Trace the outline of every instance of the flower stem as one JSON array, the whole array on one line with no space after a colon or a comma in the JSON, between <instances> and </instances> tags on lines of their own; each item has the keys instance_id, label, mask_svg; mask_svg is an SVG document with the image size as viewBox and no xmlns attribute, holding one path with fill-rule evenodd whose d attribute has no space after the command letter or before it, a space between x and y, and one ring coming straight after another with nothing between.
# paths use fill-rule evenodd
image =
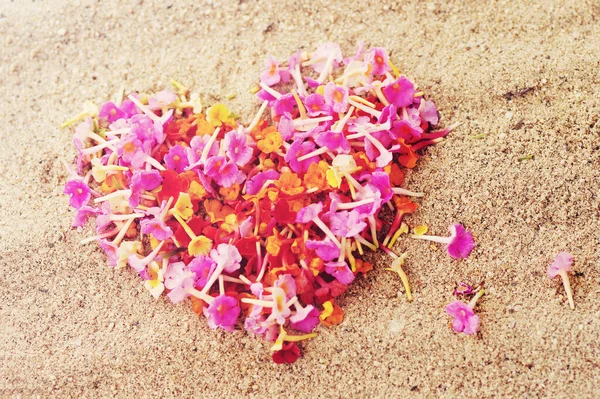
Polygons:
<instances>
[{"instance_id":1,"label":"flower stem","mask_svg":"<svg viewBox=\"0 0 600 399\"><path fill-rule=\"evenodd\" d=\"M391 189L394 193L395 194L409 196L419 197L423 197L424 195L424 193L420 192L416 192L410 191L399 187L395 187Z\"/></svg>"},{"instance_id":2,"label":"flower stem","mask_svg":"<svg viewBox=\"0 0 600 399\"><path fill-rule=\"evenodd\" d=\"M471 300L468 304L469 308L474 309L475 306L478 299L482 297L485 292L484 289L480 289L477 293Z\"/></svg>"},{"instance_id":3,"label":"flower stem","mask_svg":"<svg viewBox=\"0 0 600 399\"><path fill-rule=\"evenodd\" d=\"M446 244L446 245L450 243L452 239L452 237L442 237L427 235L411 235L411 238L415 238L425 240L431 241L442 244Z\"/></svg>"},{"instance_id":4,"label":"flower stem","mask_svg":"<svg viewBox=\"0 0 600 399\"><path fill-rule=\"evenodd\" d=\"M575 308L574 304L573 295L569 279L566 271L562 269L559 273L562 279L569 303L569 305L572 310Z\"/></svg>"}]
</instances>

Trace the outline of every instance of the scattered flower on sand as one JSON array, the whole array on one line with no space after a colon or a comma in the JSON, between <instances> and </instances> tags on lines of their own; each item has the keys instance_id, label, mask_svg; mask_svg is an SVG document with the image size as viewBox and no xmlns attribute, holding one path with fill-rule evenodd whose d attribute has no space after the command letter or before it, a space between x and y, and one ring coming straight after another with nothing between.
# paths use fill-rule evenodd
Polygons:
<instances>
[{"instance_id":1,"label":"scattered flower on sand","mask_svg":"<svg viewBox=\"0 0 600 399\"><path fill-rule=\"evenodd\" d=\"M451 237L441 237L421 234L421 235L416 234L411 237L431 241L447 245L446 246L447 252L454 258L458 259L463 258L467 258L476 245L470 232L466 230L461 224L455 224L448 227L451 234Z\"/></svg>"},{"instance_id":2,"label":"scattered flower on sand","mask_svg":"<svg viewBox=\"0 0 600 399\"><path fill-rule=\"evenodd\" d=\"M475 334L478 331L480 322L479 316L475 314L473 310L479 298L484 294L484 290L481 288L468 304L458 300L454 301L446 306L446 310L447 314L453 317L452 326L455 332L459 333L463 333L467 335Z\"/></svg>"},{"instance_id":3,"label":"scattered flower on sand","mask_svg":"<svg viewBox=\"0 0 600 399\"><path fill-rule=\"evenodd\" d=\"M553 262L548 268L547 273L549 278L552 279L556 277L556 276L560 276L562 280L567 296L570 308L573 309L575 308L572 291L568 275L567 273L571 270L571 266L573 261L572 255L567 252L560 252L557 256Z\"/></svg>"}]
</instances>

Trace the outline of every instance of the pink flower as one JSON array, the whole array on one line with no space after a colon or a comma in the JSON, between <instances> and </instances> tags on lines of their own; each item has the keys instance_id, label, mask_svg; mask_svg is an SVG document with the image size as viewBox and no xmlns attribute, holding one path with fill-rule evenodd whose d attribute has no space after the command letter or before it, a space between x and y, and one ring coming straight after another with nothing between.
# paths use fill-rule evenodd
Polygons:
<instances>
[{"instance_id":1,"label":"pink flower","mask_svg":"<svg viewBox=\"0 0 600 399\"><path fill-rule=\"evenodd\" d=\"M78 209L86 205L90 201L91 197L91 193L90 189L87 184L80 180L71 180L66 183L64 188L63 193L70 195L69 203L72 208Z\"/></svg>"},{"instance_id":2,"label":"pink flower","mask_svg":"<svg viewBox=\"0 0 600 399\"><path fill-rule=\"evenodd\" d=\"M331 230L336 236L353 237L359 234L367 227L367 223L364 221L364 217L361 216L358 211L354 210L350 211L343 211L332 214L329 221Z\"/></svg>"},{"instance_id":3,"label":"pink flower","mask_svg":"<svg viewBox=\"0 0 600 399\"><path fill-rule=\"evenodd\" d=\"M330 82L325 86L324 93L324 99L326 104L331 107L334 112L341 113L346 112L348 105L348 92L343 86L339 86L332 82Z\"/></svg>"},{"instance_id":4,"label":"pink flower","mask_svg":"<svg viewBox=\"0 0 600 399\"><path fill-rule=\"evenodd\" d=\"M238 250L235 246L228 244L223 243L218 245L216 249L212 249L210 253L210 258L215 261L220 268L228 273L232 273L236 271L240 268L240 262L243 260Z\"/></svg>"},{"instance_id":5,"label":"pink flower","mask_svg":"<svg viewBox=\"0 0 600 399\"><path fill-rule=\"evenodd\" d=\"M103 104L100 109L98 115L99 118L108 120L109 124L119 119L128 117L126 116L128 115L124 112L112 102L109 101Z\"/></svg>"},{"instance_id":6,"label":"pink flower","mask_svg":"<svg viewBox=\"0 0 600 399\"><path fill-rule=\"evenodd\" d=\"M341 132L326 131L318 134L315 140L318 145L322 147L327 147L331 151L338 153L348 154L351 147L349 141L345 137L343 133Z\"/></svg>"},{"instance_id":7,"label":"pink flower","mask_svg":"<svg viewBox=\"0 0 600 399\"><path fill-rule=\"evenodd\" d=\"M296 296L296 284L294 278L289 274L283 274L274 282L273 286L280 288L284 291L288 300Z\"/></svg>"},{"instance_id":8,"label":"pink flower","mask_svg":"<svg viewBox=\"0 0 600 399\"><path fill-rule=\"evenodd\" d=\"M97 209L90 206L83 206L76 210L76 213L71 227L79 227L84 226L90 216L99 214L101 209Z\"/></svg>"},{"instance_id":9,"label":"pink flower","mask_svg":"<svg viewBox=\"0 0 600 399\"><path fill-rule=\"evenodd\" d=\"M224 294L217 296L208 307L204 309L204 313L207 318L209 327L215 329L219 327L231 332L234 328L240 313L240 308L237 299Z\"/></svg>"},{"instance_id":10,"label":"pink flower","mask_svg":"<svg viewBox=\"0 0 600 399\"><path fill-rule=\"evenodd\" d=\"M246 182L246 193L250 195L256 194L260 191L267 180L276 180L280 177L280 173L272 169L271 169L264 172L260 172L248 180Z\"/></svg>"},{"instance_id":11,"label":"pink flower","mask_svg":"<svg viewBox=\"0 0 600 399\"><path fill-rule=\"evenodd\" d=\"M318 49L312 54L311 59L311 66L317 73L321 73L325 67L328 59L332 56L332 65L331 63L333 69L337 68L343 60L342 52L338 44L330 42L328 42L320 45Z\"/></svg>"},{"instance_id":12,"label":"pink flower","mask_svg":"<svg viewBox=\"0 0 600 399\"><path fill-rule=\"evenodd\" d=\"M446 248L451 257L458 259L463 258L467 258L476 245L470 232L466 230L461 224L455 224L449 227L451 237L443 237L424 235L414 235L411 237L415 238L427 240L443 244L446 244Z\"/></svg>"},{"instance_id":13,"label":"pink flower","mask_svg":"<svg viewBox=\"0 0 600 399\"><path fill-rule=\"evenodd\" d=\"M296 139L292 144L288 150L285 156L285 161L289 163L289 165L293 172L298 173L306 173L311 163L318 163L319 159L318 155L313 156L307 159L301 160L303 161L298 161L298 158L304 155L311 153L315 148L314 142L310 141L304 141L300 139Z\"/></svg>"},{"instance_id":14,"label":"pink flower","mask_svg":"<svg viewBox=\"0 0 600 399\"><path fill-rule=\"evenodd\" d=\"M189 165L189 161L185 149L180 145L174 145L164 157L164 161L168 169L174 170L178 173L184 172Z\"/></svg>"},{"instance_id":15,"label":"pink flower","mask_svg":"<svg viewBox=\"0 0 600 399\"><path fill-rule=\"evenodd\" d=\"M167 295L173 303L178 303L190 295L187 292L188 289L193 288L194 282L195 274L188 269L184 262L175 262L169 264L164 275L164 286L171 291Z\"/></svg>"},{"instance_id":16,"label":"pink flower","mask_svg":"<svg viewBox=\"0 0 600 399\"><path fill-rule=\"evenodd\" d=\"M325 264L325 272L331 275L336 278L339 282L343 284L348 285L354 281L355 276L352 272L348 266L346 262L343 261L339 262L329 262Z\"/></svg>"},{"instance_id":17,"label":"pink flower","mask_svg":"<svg viewBox=\"0 0 600 399\"><path fill-rule=\"evenodd\" d=\"M207 176L212 178L221 186L226 188L231 186L242 178L242 181L244 176L233 162L227 161L225 157L216 156L208 159L205 164L204 168L204 172Z\"/></svg>"},{"instance_id":18,"label":"pink flower","mask_svg":"<svg viewBox=\"0 0 600 399\"><path fill-rule=\"evenodd\" d=\"M387 100L398 107L405 107L413 103L414 95L416 92L412 83L405 77L401 77L393 83L383 87L383 92Z\"/></svg>"},{"instance_id":19,"label":"pink flower","mask_svg":"<svg viewBox=\"0 0 600 399\"><path fill-rule=\"evenodd\" d=\"M304 105L305 105L308 116L312 117L316 117L322 115L327 115L331 113L331 107L327 104L325 98L321 95L316 93L307 96L304 101Z\"/></svg>"},{"instance_id":20,"label":"pink flower","mask_svg":"<svg viewBox=\"0 0 600 399\"><path fill-rule=\"evenodd\" d=\"M172 92L168 90L162 90L153 96L148 99L148 107L152 110L158 110L168 106L173 103L178 99L177 95Z\"/></svg>"},{"instance_id":21,"label":"pink flower","mask_svg":"<svg viewBox=\"0 0 600 399\"><path fill-rule=\"evenodd\" d=\"M365 60L371 67L371 71L372 75L376 76L380 76L391 70L389 63L389 58L386 49L376 47L371 49L365 56Z\"/></svg>"},{"instance_id":22,"label":"pink flower","mask_svg":"<svg viewBox=\"0 0 600 399\"><path fill-rule=\"evenodd\" d=\"M290 317L290 325L293 329L307 333L311 332L320 321L319 318L320 312L314 306L310 304L303 308L298 302L293 303L297 311Z\"/></svg>"},{"instance_id":23,"label":"pink flower","mask_svg":"<svg viewBox=\"0 0 600 399\"><path fill-rule=\"evenodd\" d=\"M432 101L424 100L426 101L421 101L419 108L419 112L420 116L423 121L431 124L432 125L437 125L439 118L437 109L435 105Z\"/></svg>"},{"instance_id":24,"label":"pink flower","mask_svg":"<svg viewBox=\"0 0 600 399\"><path fill-rule=\"evenodd\" d=\"M187 151L188 161L190 165L194 164L198 162L206 145L207 145L210 140L211 135L205 135L201 136L195 136L191 139L189 148L186 148ZM216 140L212 144L208 153L208 158L210 158L217 155L219 151L219 146Z\"/></svg>"},{"instance_id":25,"label":"pink flower","mask_svg":"<svg viewBox=\"0 0 600 399\"><path fill-rule=\"evenodd\" d=\"M291 118L295 107L297 106L296 100L292 94L285 94L278 99L274 101L272 108L274 116L286 116Z\"/></svg>"},{"instance_id":26,"label":"pink flower","mask_svg":"<svg viewBox=\"0 0 600 399\"><path fill-rule=\"evenodd\" d=\"M253 148L247 145L247 135L234 131L230 131L225 135L221 145L225 149L225 153L230 160L241 167L246 165L251 160L253 153Z\"/></svg>"},{"instance_id":27,"label":"pink flower","mask_svg":"<svg viewBox=\"0 0 600 399\"><path fill-rule=\"evenodd\" d=\"M567 252L560 252L557 256L552 264L548 268L547 273L549 278L552 279L557 276L561 277L568 299L570 308L574 310L574 304L573 295L568 276L567 272L571 271L571 267L573 260L572 255Z\"/></svg>"},{"instance_id":28,"label":"pink flower","mask_svg":"<svg viewBox=\"0 0 600 399\"><path fill-rule=\"evenodd\" d=\"M131 181L131 194L129 198L129 203L132 208L138 207L139 203L139 197L141 190L146 190L150 191L155 189L159 187L162 182L162 177L157 170L144 171L136 170L133 174Z\"/></svg>"},{"instance_id":29,"label":"pink flower","mask_svg":"<svg viewBox=\"0 0 600 399\"><path fill-rule=\"evenodd\" d=\"M455 301L447 305L446 310L447 314L453 317L452 327L457 332L467 334L467 335L474 334L478 331L480 321L479 317L475 314L470 306L460 301Z\"/></svg>"},{"instance_id":30,"label":"pink flower","mask_svg":"<svg viewBox=\"0 0 600 399\"><path fill-rule=\"evenodd\" d=\"M281 80L279 64L274 57L270 56L265 62L265 68L260 74L260 81L268 86L272 86L280 82Z\"/></svg>"},{"instance_id":31,"label":"pink flower","mask_svg":"<svg viewBox=\"0 0 600 399\"><path fill-rule=\"evenodd\" d=\"M307 240L305 243L306 248L310 249L315 251L316 255L320 258L325 261L329 261L339 257L340 255L340 249L331 240L326 238L326 239L321 241L317 240Z\"/></svg>"},{"instance_id":32,"label":"pink flower","mask_svg":"<svg viewBox=\"0 0 600 399\"><path fill-rule=\"evenodd\" d=\"M195 273L196 278L195 287L199 289L204 288L210 277L216 268L217 265L215 261L209 257L201 255L196 257L188 264L189 270Z\"/></svg>"},{"instance_id":33,"label":"pink flower","mask_svg":"<svg viewBox=\"0 0 600 399\"><path fill-rule=\"evenodd\" d=\"M162 241L167 239L173 236L173 232L171 228L165 223L161 216L167 203L164 200L161 207L154 207L150 208L145 212L149 215L153 215L153 219L149 219L145 218L140 222L141 230L142 234L151 234L158 240Z\"/></svg>"}]
</instances>

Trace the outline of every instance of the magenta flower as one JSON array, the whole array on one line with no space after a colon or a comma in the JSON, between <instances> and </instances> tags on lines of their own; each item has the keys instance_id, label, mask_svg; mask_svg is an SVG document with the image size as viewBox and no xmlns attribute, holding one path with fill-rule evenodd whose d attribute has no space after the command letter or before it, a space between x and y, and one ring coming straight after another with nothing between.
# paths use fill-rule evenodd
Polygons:
<instances>
[{"instance_id":1,"label":"magenta flower","mask_svg":"<svg viewBox=\"0 0 600 399\"><path fill-rule=\"evenodd\" d=\"M360 215L358 211L354 210L350 211L344 211L333 213L330 217L330 226L333 233L338 236L349 237L353 237L359 234L367 227L367 223L364 221L364 217Z\"/></svg>"},{"instance_id":2,"label":"magenta flower","mask_svg":"<svg viewBox=\"0 0 600 399\"><path fill-rule=\"evenodd\" d=\"M129 203L132 208L138 207L139 203L139 196L142 190L146 190L150 191L155 189L161 185L162 181L162 177L157 170L144 171L136 170L133 174L131 181L131 194L129 198Z\"/></svg>"},{"instance_id":3,"label":"magenta flower","mask_svg":"<svg viewBox=\"0 0 600 399\"><path fill-rule=\"evenodd\" d=\"M290 324L291 328L299 331L308 333L312 331L320 322L319 317L320 313L314 306L310 304L303 308L297 301L294 304L296 311L290 318Z\"/></svg>"},{"instance_id":4,"label":"magenta flower","mask_svg":"<svg viewBox=\"0 0 600 399\"><path fill-rule=\"evenodd\" d=\"M304 105L305 105L308 116L313 117L324 115L328 115L331 113L331 109L329 105L327 105L325 98L321 95L316 93L307 96L304 101Z\"/></svg>"},{"instance_id":5,"label":"magenta flower","mask_svg":"<svg viewBox=\"0 0 600 399\"><path fill-rule=\"evenodd\" d=\"M188 160L189 164L192 165L198 162L206 145L207 145L210 140L211 135L205 135L201 136L195 136L191 139L189 148L186 148L187 152ZM215 140L212 144L209 150L208 154L208 158L210 158L217 155L219 151L219 143Z\"/></svg>"},{"instance_id":6,"label":"magenta flower","mask_svg":"<svg viewBox=\"0 0 600 399\"><path fill-rule=\"evenodd\" d=\"M371 67L371 71L372 75L377 76L385 75L385 73L391 70L391 66L389 64L389 57L386 49L382 48L374 47L376 48L371 48L369 52L365 56L365 60Z\"/></svg>"},{"instance_id":7,"label":"magenta flower","mask_svg":"<svg viewBox=\"0 0 600 399\"><path fill-rule=\"evenodd\" d=\"M426 100L422 100L419 109L420 118L425 122L429 123L432 125L438 125L439 117L437 109L435 105L432 101Z\"/></svg>"},{"instance_id":8,"label":"magenta flower","mask_svg":"<svg viewBox=\"0 0 600 399\"><path fill-rule=\"evenodd\" d=\"M318 134L315 140L318 145L322 147L327 147L331 151L339 153L349 154L351 146L349 142L344 136L343 132L326 131Z\"/></svg>"},{"instance_id":9,"label":"magenta flower","mask_svg":"<svg viewBox=\"0 0 600 399\"><path fill-rule=\"evenodd\" d=\"M446 244L446 248L451 257L458 259L463 258L467 258L476 245L470 232L466 230L461 224L455 224L449 227L451 237L443 237L424 235L414 235L411 237L415 238L427 240L443 244Z\"/></svg>"},{"instance_id":10,"label":"magenta flower","mask_svg":"<svg viewBox=\"0 0 600 399\"><path fill-rule=\"evenodd\" d=\"M334 242L338 248L341 248L341 244L336 237L320 218L319 216L324 206L320 203L311 204L299 210L296 216L296 223L308 223L312 222L324 232L328 238Z\"/></svg>"},{"instance_id":11,"label":"magenta flower","mask_svg":"<svg viewBox=\"0 0 600 399\"><path fill-rule=\"evenodd\" d=\"M304 155L311 153L315 148L314 142L310 141L304 141L300 139L296 139L292 144L289 149L288 149L284 159L289 165L293 172L298 173L306 173L311 163L319 163L319 156L317 155L310 157L310 158L299 161L298 158Z\"/></svg>"},{"instance_id":12,"label":"magenta flower","mask_svg":"<svg viewBox=\"0 0 600 399\"><path fill-rule=\"evenodd\" d=\"M267 180L276 180L280 177L280 173L272 169L262 172L258 173L251 178L246 181L246 193L250 195L256 194L260 191Z\"/></svg>"},{"instance_id":13,"label":"magenta flower","mask_svg":"<svg viewBox=\"0 0 600 399\"><path fill-rule=\"evenodd\" d=\"M111 266L116 266L117 264L118 256L117 252L118 248L113 242L106 239L99 239L98 242L100 246L105 252L108 258L110 267Z\"/></svg>"},{"instance_id":14,"label":"magenta flower","mask_svg":"<svg viewBox=\"0 0 600 399\"><path fill-rule=\"evenodd\" d=\"M131 133L133 133L137 139L144 143L148 142L148 144L152 147L156 144L162 144L165 138L165 137L162 125L153 121L149 117L144 114L133 115L130 120L131 128Z\"/></svg>"},{"instance_id":15,"label":"magenta flower","mask_svg":"<svg viewBox=\"0 0 600 399\"><path fill-rule=\"evenodd\" d=\"M296 100L292 94L286 94L277 99L276 99L272 107L274 117L275 116L286 116L291 118L295 107L297 106Z\"/></svg>"},{"instance_id":16,"label":"magenta flower","mask_svg":"<svg viewBox=\"0 0 600 399\"><path fill-rule=\"evenodd\" d=\"M91 192L89 186L81 180L70 180L65 184L63 192L65 194L70 195L69 203L72 208L78 209L86 205L90 201L91 197Z\"/></svg>"},{"instance_id":17,"label":"magenta flower","mask_svg":"<svg viewBox=\"0 0 600 399\"><path fill-rule=\"evenodd\" d=\"M570 308L574 310L574 303L572 290L570 284L569 278L567 272L571 271L571 267L573 260L572 255L567 252L560 252L557 256L552 264L548 268L547 273L549 278L552 279L557 276L561 277L568 299Z\"/></svg>"},{"instance_id":18,"label":"magenta flower","mask_svg":"<svg viewBox=\"0 0 600 399\"><path fill-rule=\"evenodd\" d=\"M307 240L305 243L306 248L310 249L315 251L316 255L321 259L325 261L329 261L339 257L340 255L340 248L333 242L327 238L321 241L319 240Z\"/></svg>"},{"instance_id":19,"label":"magenta flower","mask_svg":"<svg viewBox=\"0 0 600 399\"><path fill-rule=\"evenodd\" d=\"M81 227L86 223L90 216L99 214L101 209L94 208L90 206L83 206L76 210L76 213L71 227Z\"/></svg>"},{"instance_id":20,"label":"magenta flower","mask_svg":"<svg viewBox=\"0 0 600 399\"><path fill-rule=\"evenodd\" d=\"M224 294L217 296L208 307L204 309L204 313L207 318L208 324L210 328L215 329L219 327L231 332L234 328L240 313L240 308L237 299Z\"/></svg>"},{"instance_id":21,"label":"magenta flower","mask_svg":"<svg viewBox=\"0 0 600 399\"><path fill-rule=\"evenodd\" d=\"M164 161L168 169L174 170L178 173L184 172L189 165L188 157L184 148L180 145L174 145L164 157Z\"/></svg>"},{"instance_id":22,"label":"magenta flower","mask_svg":"<svg viewBox=\"0 0 600 399\"><path fill-rule=\"evenodd\" d=\"M339 113L343 113L347 111L348 105L348 92L343 86L339 86L332 82L330 82L325 86L324 93L324 99L326 104L331 107L332 111Z\"/></svg>"},{"instance_id":23,"label":"magenta flower","mask_svg":"<svg viewBox=\"0 0 600 399\"><path fill-rule=\"evenodd\" d=\"M161 206L162 207L154 207L150 208L145 212L149 215L154 217L151 219L144 218L140 223L141 229L142 234L150 234L158 240L162 241L167 239L173 236L173 232L171 228L167 226L163 219L164 209L166 205L165 200Z\"/></svg>"},{"instance_id":24,"label":"magenta flower","mask_svg":"<svg viewBox=\"0 0 600 399\"><path fill-rule=\"evenodd\" d=\"M414 125L407 120L399 120L394 122L392 127L390 131L391 136L395 139L401 138L410 143L419 140L423 134L423 129L419 126Z\"/></svg>"},{"instance_id":25,"label":"magenta flower","mask_svg":"<svg viewBox=\"0 0 600 399\"><path fill-rule=\"evenodd\" d=\"M227 161L225 157L216 156L208 159L204 166L204 173L209 177L215 180L221 187L230 187L241 179L243 181L244 176L233 162Z\"/></svg>"},{"instance_id":26,"label":"magenta flower","mask_svg":"<svg viewBox=\"0 0 600 399\"><path fill-rule=\"evenodd\" d=\"M452 326L457 333L463 333L467 335L475 334L478 330L480 319L469 305L457 300L447 305L446 310L447 314L453 317Z\"/></svg>"},{"instance_id":27,"label":"magenta flower","mask_svg":"<svg viewBox=\"0 0 600 399\"><path fill-rule=\"evenodd\" d=\"M225 135L221 145L225 149L225 153L230 160L241 167L245 166L251 159L253 154L253 148L247 145L247 135L236 131L230 131Z\"/></svg>"},{"instance_id":28,"label":"magenta flower","mask_svg":"<svg viewBox=\"0 0 600 399\"><path fill-rule=\"evenodd\" d=\"M325 272L331 275L336 278L339 282L343 284L348 285L354 281L355 276L352 272L348 266L346 262L343 261L339 262L327 262L325 265Z\"/></svg>"},{"instance_id":29,"label":"magenta flower","mask_svg":"<svg viewBox=\"0 0 600 399\"><path fill-rule=\"evenodd\" d=\"M398 107L405 107L413 103L414 95L416 92L412 83L405 77L401 77L393 83L383 87L383 92L387 100Z\"/></svg>"},{"instance_id":30,"label":"magenta flower","mask_svg":"<svg viewBox=\"0 0 600 399\"><path fill-rule=\"evenodd\" d=\"M128 117L126 116L128 115L124 112L112 102L109 101L103 104L100 109L98 115L99 118L108 120L109 124L119 119Z\"/></svg>"},{"instance_id":31,"label":"magenta flower","mask_svg":"<svg viewBox=\"0 0 600 399\"><path fill-rule=\"evenodd\" d=\"M171 291L167 295L173 303L177 303L189 296L188 290L194 286L195 273L191 272L184 262L175 262L169 264L164 275L164 286Z\"/></svg>"},{"instance_id":32,"label":"magenta flower","mask_svg":"<svg viewBox=\"0 0 600 399\"><path fill-rule=\"evenodd\" d=\"M216 268L217 264L214 260L207 256L201 255L196 257L188 264L189 270L195 273L196 278L195 287L199 289L204 288L210 277Z\"/></svg>"},{"instance_id":33,"label":"magenta flower","mask_svg":"<svg viewBox=\"0 0 600 399\"><path fill-rule=\"evenodd\" d=\"M260 81L268 86L272 86L280 82L281 80L279 64L274 57L270 56L265 63L265 68L260 74Z\"/></svg>"}]
</instances>

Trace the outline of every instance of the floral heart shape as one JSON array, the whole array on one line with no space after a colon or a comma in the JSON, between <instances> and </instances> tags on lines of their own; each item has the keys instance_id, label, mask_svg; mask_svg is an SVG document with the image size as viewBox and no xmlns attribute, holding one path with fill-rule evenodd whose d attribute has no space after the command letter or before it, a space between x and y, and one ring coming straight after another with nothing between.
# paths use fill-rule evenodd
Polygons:
<instances>
[{"instance_id":1,"label":"floral heart shape","mask_svg":"<svg viewBox=\"0 0 600 399\"><path fill-rule=\"evenodd\" d=\"M64 189L76 211L73 227L82 227L90 216L95 218L97 235L81 242L99 241L112 266L134 268L154 298L165 294L174 304L189 298L193 311L206 317L210 327L233 331L241 319L246 330L273 342L273 361L290 364L301 355L296 342L315 337L317 324L334 325L343 321L343 311L335 302L359 273L367 273L373 266L359 257L367 250L383 250L394 259L391 270L399 273L411 298L407 277L402 270L403 256L396 255L391 248L402 233L409 230L402 218L418 209L410 197L423 195L403 189L404 169L416 166L418 150L442 140L454 127L432 132L439 119L436 106L390 63L386 49L374 48L344 59L337 44L325 43L312 54L297 52L282 66L271 57L267 62L256 91L262 105L249 126L241 125L223 103L214 104L203 113L200 97L175 81L175 92L165 90L153 95L131 94L123 101L105 103L98 109L91 106L65 125L83 120L75 130L74 141L78 153L76 169ZM446 244L452 257L467 257L474 245L470 234L456 224L450 237L416 236ZM397 213L391 225L378 216L385 206ZM288 335L290 328L305 335ZM378 232L388 230L381 242ZM270 117L262 117L268 108Z\"/></svg>"}]
</instances>

